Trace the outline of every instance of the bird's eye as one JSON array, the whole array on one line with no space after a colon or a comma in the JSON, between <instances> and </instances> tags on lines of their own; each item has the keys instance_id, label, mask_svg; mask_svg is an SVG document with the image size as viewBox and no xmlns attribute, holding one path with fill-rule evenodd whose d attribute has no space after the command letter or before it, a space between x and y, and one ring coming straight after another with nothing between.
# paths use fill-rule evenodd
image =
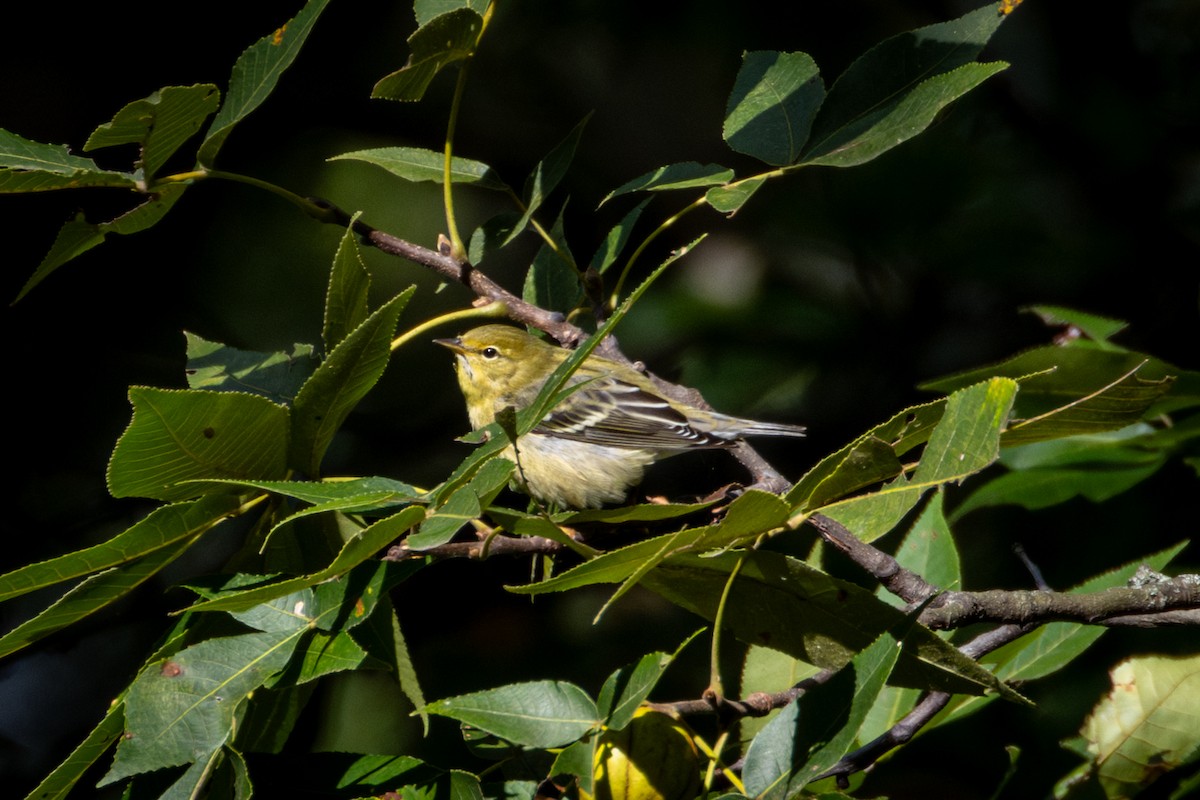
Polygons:
<instances>
[{"instance_id":1,"label":"bird's eye","mask_svg":"<svg viewBox=\"0 0 1200 800\"><path fill-rule=\"evenodd\" d=\"M484 358L489 360L497 358L500 354L498 349L494 347L487 347L480 352Z\"/></svg>"}]
</instances>

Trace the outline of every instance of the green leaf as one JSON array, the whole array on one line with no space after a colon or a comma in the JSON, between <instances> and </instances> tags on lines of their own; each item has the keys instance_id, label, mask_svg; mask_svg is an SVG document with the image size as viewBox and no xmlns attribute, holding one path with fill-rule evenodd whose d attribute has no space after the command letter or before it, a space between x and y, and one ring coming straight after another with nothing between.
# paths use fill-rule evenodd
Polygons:
<instances>
[{"instance_id":1,"label":"green leaf","mask_svg":"<svg viewBox=\"0 0 1200 800\"><path fill-rule=\"evenodd\" d=\"M958 590L962 588L961 564L954 539L944 513L944 493L936 492L896 549L895 558L901 566L914 572L936 587L947 590ZM881 587L876 594L894 606L903 607L904 602Z\"/></svg>"},{"instance_id":2,"label":"green leaf","mask_svg":"<svg viewBox=\"0 0 1200 800\"><path fill-rule=\"evenodd\" d=\"M188 87L172 86L162 88L146 98L129 103L116 114L110 122L100 125L89 138L83 148L87 151L124 144L138 144L140 149L140 164L145 180L149 181L178 149L199 130L206 118L217 110L220 102L220 91L213 84L199 84Z\"/></svg>"},{"instance_id":3,"label":"green leaf","mask_svg":"<svg viewBox=\"0 0 1200 800\"><path fill-rule=\"evenodd\" d=\"M174 502L206 493L201 484L185 482L209 479L246 478L274 479L283 476L288 434L288 410L253 394L160 389L133 386L128 393L134 409L132 422L118 441L108 467L108 488L115 497L139 496Z\"/></svg>"},{"instance_id":4,"label":"green leaf","mask_svg":"<svg viewBox=\"0 0 1200 800\"><path fill-rule=\"evenodd\" d=\"M510 241L510 237L521 217L521 213L514 211L506 211L493 216L473 231L468 248L468 257L471 264L478 265L491 253L502 247Z\"/></svg>"},{"instance_id":5,"label":"green leaf","mask_svg":"<svg viewBox=\"0 0 1200 800\"><path fill-rule=\"evenodd\" d=\"M787 520L788 508L782 500L773 494L759 490L749 490L733 502L720 522L706 527L686 529L639 542L599 555L559 575L534 584L507 588L513 592L533 595L556 591L563 591L597 583L619 583L623 584L606 602L600 613L631 589L642 577L671 555L692 551L700 552L730 546L758 536L783 525ZM578 521L577 517L571 517L570 523Z\"/></svg>"},{"instance_id":6,"label":"green leaf","mask_svg":"<svg viewBox=\"0 0 1200 800\"><path fill-rule=\"evenodd\" d=\"M0 193L29 192L104 186L134 189L138 184L135 174L103 170L89 159L69 154L66 146L46 144L29 140L0 128Z\"/></svg>"},{"instance_id":7,"label":"green leaf","mask_svg":"<svg viewBox=\"0 0 1200 800\"><path fill-rule=\"evenodd\" d=\"M1102 349L1087 341L1077 341L1069 346L1047 346L1031 349L1002 362L924 383L920 388L933 391L948 392L987 377L1000 376L1021 379L1021 391L1014 409L1014 419L1027 420L1045 415L1052 428L1040 432L1043 439L1122 428L1142 418L1169 410L1176 403L1191 405L1200 402L1200 375L1138 353ZM1036 430L1006 433L1005 444L1022 444L1038 440L1031 435ZM1163 385L1166 378L1174 378L1174 383Z\"/></svg>"},{"instance_id":8,"label":"green leaf","mask_svg":"<svg viewBox=\"0 0 1200 800\"><path fill-rule=\"evenodd\" d=\"M899 641L885 633L858 655L829 681L806 692L782 711L755 736L748 749L742 776L749 794L762 798L788 798L835 764L848 751L900 654Z\"/></svg>"},{"instance_id":9,"label":"green leaf","mask_svg":"<svg viewBox=\"0 0 1200 800\"><path fill-rule=\"evenodd\" d=\"M804 164L845 167L858 165L871 160L925 130L944 107L1008 67L1006 62L966 64L953 71L930 78L906 93L902 100L875 108L841 130L824 143L824 147L804 154Z\"/></svg>"},{"instance_id":10,"label":"green leaf","mask_svg":"<svg viewBox=\"0 0 1200 800\"><path fill-rule=\"evenodd\" d=\"M807 139L815 116L824 98L825 90L817 65L809 55L801 52L783 53L768 51L751 51L743 54L742 64L727 104L722 136L733 150L775 166L787 165L796 161Z\"/></svg>"},{"instance_id":11,"label":"green leaf","mask_svg":"<svg viewBox=\"0 0 1200 800\"><path fill-rule=\"evenodd\" d=\"M425 22L409 37L408 42L411 53L405 66L378 81L372 91L371 97L401 101L416 101L421 99L432 80L445 66L472 57L483 28L483 19L477 11L464 6L434 17Z\"/></svg>"},{"instance_id":12,"label":"green leaf","mask_svg":"<svg viewBox=\"0 0 1200 800\"><path fill-rule=\"evenodd\" d=\"M904 615L860 587L825 574L796 559L767 551L739 551L704 557L691 554L673 556L643 578L642 585L705 619L714 620L731 571L740 563L740 571L729 592L724 613L725 628L747 644L768 646L827 669L840 669L881 634L904 621ZM923 626L913 626L905 637L905 647L894 676L896 685L970 694L997 691L1007 698L1020 701L1020 697L990 673Z\"/></svg>"},{"instance_id":13,"label":"green leaf","mask_svg":"<svg viewBox=\"0 0 1200 800\"><path fill-rule=\"evenodd\" d=\"M209 481L215 484L220 483L232 486L249 487L292 498L317 506L346 511L362 512L409 504L424 499L423 495L410 485L381 476L355 479L331 479L323 481L267 481L245 480Z\"/></svg>"},{"instance_id":14,"label":"green leaf","mask_svg":"<svg viewBox=\"0 0 1200 800\"><path fill-rule=\"evenodd\" d=\"M1137 376L1140 366L1108 384L1052 410L1031 418L1014 422L1004 434L1003 444L1011 446L1084 433L1092 433L1113 430L1127 426L1146 416L1150 407L1169 391L1175 379L1169 377L1149 381Z\"/></svg>"},{"instance_id":15,"label":"green leaf","mask_svg":"<svg viewBox=\"0 0 1200 800\"><path fill-rule=\"evenodd\" d=\"M543 243L534 258L526 275L522 294L525 301L544 309L567 314L577 306L582 298L583 292L579 274L567 244L563 227L564 207L549 234L555 245Z\"/></svg>"},{"instance_id":16,"label":"green leaf","mask_svg":"<svg viewBox=\"0 0 1200 800\"><path fill-rule=\"evenodd\" d=\"M420 717L428 734L428 715L425 709L426 703L397 613L389 597L385 595L380 598L378 610L367 618L366 623L355 629L352 635L370 654L384 663L392 670L405 696L413 706Z\"/></svg>"},{"instance_id":17,"label":"green leaf","mask_svg":"<svg viewBox=\"0 0 1200 800\"><path fill-rule=\"evenodd\" d=\"M311 345L295 344L291 353L280 351L272 353L245 351L207 340L195 334L185 331L187 360L186 373L189 388L250 393L264 397L276 404L285 405L293 401L300 388L319 364Z\"/></svg>"},{"instance_id":18,"label":"green leaf","mask_svg":"<svg viewBox=\"0 0 1200 800\"><path fill-rule=\"evenodd\" d=\"M960 481L990 465L998 458L1000 435L1008 418L1017 390L1017 383L1009 379L996 378L958 391L949 397L941 420L931 434L920 461L911 479L903 474L883 488L871 494L839 501L821 508L821 513L838 521L865 541L871 541L888 532L912 509L928 489L950 482Z\"/></svg>"},{"instance_id":19,"label":"green leaf","mask_svg":"<svg viewBox=\"0 0 1200 800\"><path fill-rule=\"evenodd\" d=\"M76 746L69 756L48 775L26 796L26 800L65 800L78 782L113 744L117 742L124 730L124 702L114 702L97 725L80 744Z\"/></svg>"},{"instance_id":20,"label":"green leaf","mask_svg":"<svg viewBox=\"0 0 1200 800\"><path fill-rule=\"evenodd\" d=\"M346 769L342 770L337 786L338 790L353 787L387 787L394 784L401 785L413 785L417 783L413 778L413 772L419 773L427 768L423 761L411 756L365 755L357 757Z\"/></svg>"},{"instance_id":21,"label":"green leaf","mask_svg":"<svg viewBox=\"0 0 1200 800\"><path fill-rule=\"evenodd\" d=\"M944 414L946 400L910 407L870 430L838 451L823 459L797 482L784 500L798 510L817 508L859 489L900 474L903 468L898 457L927 441Z\"/></svg>"},{"instance_id":22,"label":"green leaf","mask_svg":"<svg viewBox=\"0 0 1200 800\"><path fill-rule=\"evenodd\" d=\"M127 235L139 232L153 226L163 218L187 188L183 183L160 188L156 193L147 196L142 204L107 222L90 224L81 214L64 224L47 254L15 298L20 300L39 283L64 264L76 258L104 241L109 234Z\"/></svg>"},{"instance_id":23,"label":"green leaf","mask_svg":"<svg viewBox=\"0 0 1200 800\"><path fill-rule=\"evenodd\" d=\"M761 177L751 177L722 186L717 186L710 189L705 193L705 199L707 203L719 212L731 215L740 209L765 182L767 178Z\"/></svg>"},{"instance_id":24,"label":"green leaf","mask_svg":"<svg viewBox=\"0 0 1200 800\"><path fill-rule=\"evenodd\" d=\"M1034 305L1023 310L1036 314L1047 326L1060 326L1066 329L1067 336L1083 335L1103 349L1123 350L1109 340L1127 327L1127 322L1060 306L1046 305Z\"/></svg>"},{"instance_id":25,"label":"green leaf","mask_svg":"<svg viewBox=\"0 0 1200 800\"><path fill-rule=\"evenodd\" d=\"M225 518L238 504L233 497L215 496L158 508L126 530L106 542L52 559L28 565L0 576L0 601L5 600L61 582L130 562L189 539L207 530Z\"/></svg>"},{"instance_id":26,"label":"green leaf","mask_svg":"<svg viewBox=\"0 0 1200 800\"><path fill-rule=\"evenodd\" d=\"M424 515L424 508L412 506L370 525L348 540L328 566L314 573L265 585L204 601L191 606L187 611L243 611L273 600L340 577L373 556L400 537L403 533L420 521Z\"/></svg>"},{"instance_id":27,"label":"green leaf","mask_svg":"<svg viewBox=\"0 0 1200 800\"><path fill-rule=\"evenodd\" d=\"M608 233L589 263L590 268L594 269L598 274L603 274L616 260L627 244L632 233L634 227L651 198L646 198L630 210Z\"/></svg>"},{"instance_id":28,"label":"green leaf","mask_svg":"<svg viewBox=\"0 0 1200 800\"><path fill-rule=\"evenodd\" d=\"M1150 426L1140 423L1118 431L1077 436L1019 446L1004 451L1000 461L1011 470L978 487L954 511L955 520L978 508L1014 503L1032 511L1082 496L1093 502L1101 502L1123 492L1152 475L1166 463L1169 454L1149 446L1147 440L1154 434Z\"/></svg>"},{"instance_id":29,"label":"green leaf","mask_svg":"<svg viewBox=\"0 0 1200 800\"><path fill-rule=\"evenodd\" d=\"M582 119L536 166L525 182L523 197L524 201L524 209L503 244L510 242L526 228L533 216L566 175L585 127L590 118L590 114Z\"/></svg>"},{"instance_id":30,"label":"green leaf","mask_svg":"<svg viewBox=\"0 0 1200 800\"><path fill-rule=\"evenodd\" d=\"M701 629L684 641L673 654L658 652L646 654L636 662L612 673L606 680L598 696L597 707L607 729L620 730L630 722L638 708L649 696L665 671L684 648L705 629Z\"/></svg>"},{"instance_id":31,"label":"green leaf","mask_svg":"<svg viewBox=\"0 0 1200 800\"><path fill-rule=\"evenodd\" d=\"M36 616L19 625L0 637L0 657L6 656L107 606L119 599L156 574L190 547L199 537L199 533L191 539L162 547L139 559L90 575Z\"/></svg>"},{"instance_id":32,"label":"green leaf","mask_svg":"<svg viewBox=\"0 0 1200 800\"><path fill-rule=\"evenodd\" d=\"M322 334L325 352L330 352L352 332L366 321L370 315L368 296L371 281L362 259L353 227L360 214L355 214L347 226L335 255L325 299L325 310Z\"/></svg>"},{"instance_id":33,"label":"green leaf","mask_svg":"<svg viewBox=\"0 0 1200 800\"><path fill-rule=\"evenodd\" d=\"M940 109L1007 65L999 64L978 64L973 61L1005 18L988 4L959 18L894 36L878 44L858 59L834 82L814 122L809 143L800 159L804 163L851 166L873 158L925 129Z\"/></svg>"},{"instance_id":34,"label":"green leaf","mask_svg":"<svg viewBox=\"0 0 1200 800\"><path fill-rule=\"evenodd\" d=\"M414 15L419 26L423 26L435 17L460 8L472 8L481 13L486 10L490 0L416 0L413 4Z\"/></svg>"},{"instance_id":35,"label":"green leaf","mask_svg":"<svg viewBox=\"0 0 1200 800\"><path fill-rule=\"evenodd\" d=\"M713 501L687 504L667 503L663 504L651 503L600 509L590 509L569 513L562 522L567 525L596 522L612 524L659 521L686 516L712 507Z\"/></svg>"},{"instance_id":36,"label":"green leaf","mask_svg":"<svg viewBox=\"0 0 1200 800\"><path fill-rule=\"evenodd\" d=\"M637 191L661 191L708 187L727 184L734 176L734 170L714 164L701 164L697 162L684 162L664 166L651 171L622 185L605 196L599 205L603 205L615 197Z\"/></svg>"},{"instance_id":37,"label":"green leaf","mask_svg":"<svg viewBox=\"0 0 1200 800\"><path fill-rule=\"evenodd\" d=\"M821 668L774 649L762 646L749 646L743 663L740 686L742 696L747 697L754 692L775 693L784 691L821 672ZM750 743L766 723L780 713L777 708L764 717L743 717L740 721L741 741Z\"/></svg>"},{"instance_id":38,"label":"green leaf","mask_svg":"<svg viewBox=\"0 0 1200 800\"><path fill-rule=\"evenodd\" d=\"M428 713L452 718L518 745L540 748L560 747L578 739L600 724L599 714L594 703L583 690L571 683L552 681L537 681L507 685L489 690L442 699L427 705Z\"/></svg>"},{"instance_id":39,"label":"green leaf","mask_svg":"<svg viewBox=\"0 0 1200 800\"><path fill-rule=\"evenodd\" d=\"M149 665L134 682L125 699L126 735L121 739L112 768L100 782L101 787L135 774L198 761L218 751L234 735L234 720L245 699L285 665L305 631L259 632L207 640L182 650L166 660Z\"/></svg>"},{"instance_id":40,"label":"green leaf","mask_svg":"<svg viewBox=\"0 0 1200 800\"><path fill-rule=\"evenodd\" d=\"M367 658L367 654L347 632L328 633L323 631L315 631L303 640L286 668L266 684L270 686L299 686L333 673L358 669Z\"/></svg>"},{"instance_id":41,"label":"green leaf","mask_svg":"<svg viewBox=\"0 0 1200 800\"><path fill-rule=\"evenodd\" d=\"M1095 708L1081 730L1098 769L1099 783L1109 798L1131 797L1164 773L1200 758L1200 661L1200 655L1178 656L1151 656L1128 657L1111 671L1112 691Z\"/></svg>"},{"instance_id":42,"label":"green leaf","mask_svg":"<svg viewBox=\"0 0 1200 800\"><path fill-rule=\"evenodd\" d=\"M320 463L335 434L347 416L379 379L387 365L390 355L390 345L400 314L415 291L415 286L411 286L378 309L335 347L298 392L292 410L292 436L287 459L294 468L314 477L319 474Z\"/></svg>"},{"instance_id":43,"label":"green leaf","mask_svg":"<svg viewBox=\"0 0 1200 800\"><path fill-rule=\"evenodd\" d=\"M303 9L291 20L244 51L234 64L224 104L210 124L196 158L200 164L211 168L217 154L234 127L267 99L277 84L283 72L292 64L329 0L308 0Z\"/></svg>"},{"instance_id":44,"label":"green leaf","mask_svg":"<svg viewBox=\"0 0 1200 800\"><path fill-rule=\"evenodd\" d=\"M421 550L447 543L466 524L482 515L483 510L510 481L516 464L504 458L493 458L485 463L474 475L470 481L453 492L446 501L433 510L417 532L410 536L407 542L410 549Z\"/></svg>"},{"instance_id":45,"label":"green leaf","mask_svg":"<svg viewBox=\"0 0 1200 800\"><path fill-rule=\"evenodd\" d=\"M444 182L444 154L438 151L412 147L383 147L349 152L331 157L329 161L342 160L352 160L366 162L382 168L402 179L414 182L434 182L440 184ZM490 166L482 162L454 156L451 163L450 179L452 183L476 186L485 189L506 191L509 187Z\"/></svg>"}]
</instances>

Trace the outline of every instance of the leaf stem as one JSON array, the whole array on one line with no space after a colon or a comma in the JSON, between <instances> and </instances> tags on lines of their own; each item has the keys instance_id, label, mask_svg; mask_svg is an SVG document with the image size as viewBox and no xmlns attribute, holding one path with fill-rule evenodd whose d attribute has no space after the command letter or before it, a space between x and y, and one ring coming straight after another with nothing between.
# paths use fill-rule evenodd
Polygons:
<instances>
[{"instance_id":1,"label":"leaf stem","mask_svg":"<svg viewBox=\"0 0 1200 800\"><path fill-rule=\"evenodd\" d=\"M724 618L733 584L741 570L746 558L746 551L743 551L730 573L722 592L714 619L710 661L710 679L708 692L719 698L723 699L724 695L719 663L721 635Z\"/></svg>"},{"instance_id":2,"label":"leaf stem","mask_svg":"<svg viewBox=\"0 0 1200 800\"><path fill-rule=\"evenodd\" d=\"M473 48L471 57L464 60L458 74L450 108L444 145L443 176L443 198L448 236L451 243L450 256L461 263L467 261L467 251L457 226L453 198L453 183L451 179L453 158L453 142L470 65L474 54ZM493 13L495 4L490 2L482 17L482 24L475 42L476 50L486 30Z\"/></svg>"},{"instance_id":3,"label":"leaf stem","mask_svg":"<svg viewBox=\"0 0 1200 800\"><path fill-rule=\"evenodd\" d=\"M650 244L686 214L707 204L705 198L701 196L664 221L641 242L627 261L614 287L609 303L612 308L617 306L623 286L633 266Z\"/></svg>"},{"instance_id":4,"label":"leaf stem","mask_svg":"<svg viewBox=\"0 0 1200 800\"><path fill-rule=\"evenodd\" d=\"M389 348L394 351L418 336L423 334L434 328L447 323L465 319L502 317L507 314L507 307L504 302L494 301L483 306L468 308L440 315L418 325L392 340Z\"/></svg>"}]
</instances>

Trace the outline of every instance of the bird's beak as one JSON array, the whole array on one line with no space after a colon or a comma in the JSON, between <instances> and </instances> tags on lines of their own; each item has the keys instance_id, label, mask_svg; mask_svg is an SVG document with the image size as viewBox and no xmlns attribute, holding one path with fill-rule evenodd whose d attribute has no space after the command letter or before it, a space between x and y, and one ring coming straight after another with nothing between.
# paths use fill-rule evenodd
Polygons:
<instances>
[{"instance_id":1,"label":"bird's beak","mask_svg":"<svg viewBox=\"0 0 1200 800\"><path fill-rule=\"evenodd\" d=\"M454 338L444 338L432 339L433 342L448 348L457 353L463 354L467 351L460 338L456 337Z\"/></svg>"}]
</instances>

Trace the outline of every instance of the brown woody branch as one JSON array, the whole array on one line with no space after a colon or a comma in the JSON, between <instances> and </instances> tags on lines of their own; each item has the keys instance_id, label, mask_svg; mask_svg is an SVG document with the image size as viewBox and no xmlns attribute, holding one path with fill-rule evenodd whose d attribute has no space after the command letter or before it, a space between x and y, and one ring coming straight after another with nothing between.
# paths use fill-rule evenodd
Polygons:
<instances>
[{"instance_id":1,"label":"brown woody branch","mask_svg":"<svg viewBox=\"0 0 1200 800\"><path fill-rule=\"evenodd\" d=\"M914 607L928 598L934 597L918 618L921 623L934 629L952 629L979 622L1023 625L1062 621L1075 621L1089 624L1135 626L1200 625L1200 575L1186 575L1171 579L1157 574L1143 567L1127 587L1119 587L1086 594L1072 594L1042 590L942 591L915 573L901 566L893 557L862 541L834 519L817 514L809 520L825 539L879 581L889 591Z\"/></svg>"}]
</instances>

